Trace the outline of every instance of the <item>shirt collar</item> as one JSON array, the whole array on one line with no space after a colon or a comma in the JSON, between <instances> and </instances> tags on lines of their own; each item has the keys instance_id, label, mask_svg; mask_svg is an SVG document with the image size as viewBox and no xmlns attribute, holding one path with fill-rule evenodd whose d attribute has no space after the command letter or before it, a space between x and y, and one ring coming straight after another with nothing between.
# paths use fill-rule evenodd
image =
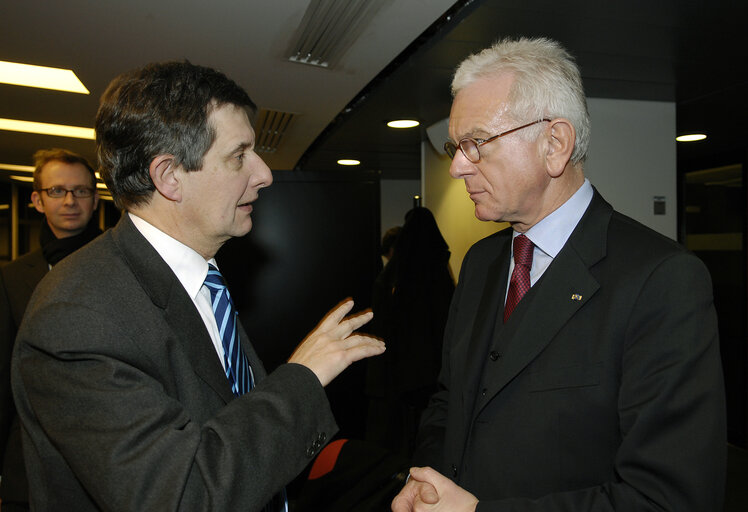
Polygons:
<instances>
[{"instance_id":1,"label":"shirt collar","mask_svg":"<svg viewBox=\"0 0 748 512\"><path fill-rule=\"evenodd\" d=\"M201 288L207 275L209 263L217 266L213 257L207 261L197 252L157 228L140 217L128 212L133 223L138 230L154 248L165 261L174 273L191 298L195 299Z\"/></svg>"},{"instance_id":2,"label":"shirt collar","mask_svg":"<svg viewBox=\"0 0 748 512\"><path fill-rule=\"evenodd\" d=\"M593 189L589 180L585 178L584 183L566 202L527 231L525 235L532 241L535 246L553 258L555 258L565 244L591 202L593 195Z\"/></svg>"}]
</instances>

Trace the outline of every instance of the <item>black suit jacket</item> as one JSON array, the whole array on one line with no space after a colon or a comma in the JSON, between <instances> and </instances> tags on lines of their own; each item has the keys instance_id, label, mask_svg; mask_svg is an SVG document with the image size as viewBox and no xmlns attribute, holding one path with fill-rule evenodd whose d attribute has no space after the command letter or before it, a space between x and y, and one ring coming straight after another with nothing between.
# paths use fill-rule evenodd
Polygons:
<instances>
[{"instance_id":1,"label":"black suit jacket","mask_svg":"<svg viewBox=\"0 0 748 512\"><path fill-rule=\"evenodd\" d=\"M337 429L323 388L309 368L293 364L283 365L267 377L241 326L238 331L258 384L251 392L235 399L199 313L170 268L136 229L126 214L116 227L57 265L37 287L18 335L12 369L14 395L22 425L32 504L35 510L241 510L256 511L305 467Z\"/></svg>"},{"instance_id":2,"label":"black suit jacket","mask_svg":"<svg viewBox=\"0 0 748 512\"><path fill-rule=\"evenodd\" d=\"M0 484L0 497L8 508L10 503L27 503L27 486L21 448L20 428L12 398L10 374L11 356L15 338L26 308L32 294L37 285L49 270L49 263L43 258L42 250L38 249L20 257L0 269L0 465L0 474L3 478Z\"/></svg>"},{"instance_id":3,"label":"black suit jacket","mask_svg":"<svg viewBox=\"0 0 748 512\"><path fill-rule=\"evenodd\" d=\"M562 250L504 324L502 317L511 246L511 230L504 230L475 244L466 256L451 309L445 339L441 387L423 418L417 463L431 463L479 498L478 510L546 511L619 510L718 511L722 507L726 442L725 407L716 322L710 277L702 262L669 239L616 212L595 192L592 202Z\"/></svg>"}]
</instances>

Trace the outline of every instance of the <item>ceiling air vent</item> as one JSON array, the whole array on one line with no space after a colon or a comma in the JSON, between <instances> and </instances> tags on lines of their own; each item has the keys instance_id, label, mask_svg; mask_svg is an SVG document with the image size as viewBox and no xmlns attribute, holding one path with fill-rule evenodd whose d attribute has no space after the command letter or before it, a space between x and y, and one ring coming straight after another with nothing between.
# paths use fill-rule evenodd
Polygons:
<instances>
[{"instance_id":1,"label":"ceiling air vent","mask_svg":"<svg viewBox=\"0 0 748 512\"><path fill-rule=\"evenodd\" d=\"M295 33L287 56L290 61L326 68L332 67L343 53L361 33L363 26L369 23L375 12L391 0L311 0L300 25Z\"/></svg>"},{"instance_id":2,"label":"ceiling air vent","mask_svg":"<svg viewBox=\"0 0 748 512\"><path fill-rule=\"evenodd\" d=\"M261 109L257 115L255 131L256 135L256 141L255 150L259 153L274 153L278 148L285 132L295 115L292 113Z\"/></svg>"}]
</instances>

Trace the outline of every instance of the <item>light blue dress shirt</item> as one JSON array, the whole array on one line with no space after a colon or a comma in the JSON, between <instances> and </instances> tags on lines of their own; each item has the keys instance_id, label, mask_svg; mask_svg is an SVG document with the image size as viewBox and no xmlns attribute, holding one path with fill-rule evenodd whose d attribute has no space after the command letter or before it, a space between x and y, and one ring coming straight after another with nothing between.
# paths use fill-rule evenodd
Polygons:
<instances>
[{"instance_id":1,"label":"light blue dress shirt","mask_svg":"<svg viewBox=\"0 0 748 512\"><path fill-rule=\"evenodd\" d=\"M565 203L532 227L524 234L534 245L532 266L530 273L531 286L535 284L549 266L565 244L591 202L593 195L593 189L589 180L585 178L584 183ZM510 260L509 276L506 289L507 293L514 265L513 250ZM521 233L514 231L513 239Z\"/></svg>"}]
</instances>

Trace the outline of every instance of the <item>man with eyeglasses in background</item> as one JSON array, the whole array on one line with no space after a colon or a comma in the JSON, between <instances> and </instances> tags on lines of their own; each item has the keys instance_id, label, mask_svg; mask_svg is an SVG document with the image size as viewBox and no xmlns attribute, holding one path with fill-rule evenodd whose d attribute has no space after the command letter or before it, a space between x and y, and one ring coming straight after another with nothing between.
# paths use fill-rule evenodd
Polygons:
<instances>
[{"instance_id":1,"label":"man with eyeglasses in background","mask_svg":"<svg viewBox=\"0 0 748 512\"><path fill-rule=\"evenodd\" d=\"M512 226L474 244L464 259L445 332L440 387L422 417L414 463L421 467L412 468L408 483L392 503L394 512L431 511L721 511L725 478L726 440L725 401L711 279L703 263L676 243L612 209L584 176L583 167L589 143L590 123L579 69L567 51L549 39L505 40L465 60L454 73L447 153L452 157L450 176L463 180L480 220L507 222Z\"/></svg>"},{"instance_id":2,"label":"man with eyeglasses in background","mask_svg":"<svg viewBox=\"0 0 748 512\"><path fill-rule=\"evenodd\" d=\"M3 512L28 509L28 491L21 449L20 429L12 398L10 382L10 362L15 336L29 300L38 283L56 263L102 233L93 217L99 201L94 170L84 157L66 149L51 148L37 151L33 156L34 166L32 201L35 208L45 217L40 230L40 248L24 255L0 269L0 353L0 455L2 466L0 485L0 497Z\"/></svg>"}]
</instances>

